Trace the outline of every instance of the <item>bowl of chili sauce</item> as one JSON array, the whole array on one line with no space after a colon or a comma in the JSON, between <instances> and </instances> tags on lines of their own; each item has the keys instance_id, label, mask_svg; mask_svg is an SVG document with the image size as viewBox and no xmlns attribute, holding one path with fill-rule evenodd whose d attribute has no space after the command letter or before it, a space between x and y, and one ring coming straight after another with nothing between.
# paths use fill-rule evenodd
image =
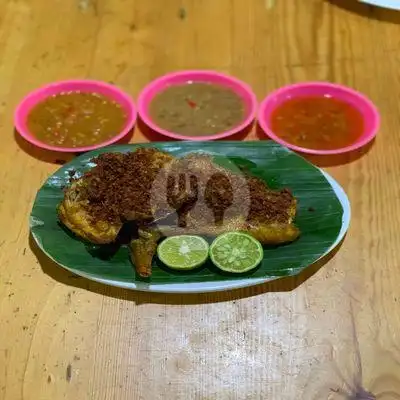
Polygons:
<instances>
[{"instance_id":1,"label":"bowl of chili sauce","mask_svg":"<svg viewBox=\"0 0 400 400\"><path fill-rule=\"evenodd\" d=\"M254 121L258 105L255 94L247 84L232 76L209 70L186 70L171 73L160 77L149 83L140 94L137 101L139 117L151 130L168 137L179 140L200 141L222 139L245 131Z\"/></svg>"},{"instance_id":2,"label":"bowl of chili sauce","mask_svg":"<svg viewBox=\"0 0 400 400\"><path fill-rule=\"evenodd\" d=\"M137 115L136 107L129 95L114 85L105 82L92 80L66 80L52 83L37 89L28 94L15 109L14 122L16 130L25 140L42 149L60 152L71 152L76 153L88 151L110 145L128 137L135 124Z\"/></svg>"},{"instance_id":3,"label":"bowl of chili sauce","mask_svg":"<svg viewBox=\"0 0 400 400\"><path fill-rule=\"evenodd\" d=\"M361 148L374 139L380 126L380 117L377 108L365 95L345 86L324 82L306 82L283 87L269 94L260 104L258 119L261 129L273 140L295 151L311 154L326 155L341 154Z\"/></svg>"}]
</instances>

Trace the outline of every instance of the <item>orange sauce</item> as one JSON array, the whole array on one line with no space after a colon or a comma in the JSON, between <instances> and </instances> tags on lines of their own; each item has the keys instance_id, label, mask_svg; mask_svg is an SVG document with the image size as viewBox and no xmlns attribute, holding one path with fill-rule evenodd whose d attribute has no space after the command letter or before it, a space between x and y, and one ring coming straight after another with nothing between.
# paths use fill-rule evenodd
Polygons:
<instances>
[{"instance_id":1,"label":"orange sauce","mask_svg":"<svg viewBox=\"0 0 400 400\"><path fill-rule=\"evenodd\" d=\"M364 123L362 115L355 107L347 103L337 99L329 97L301 97L288 100L283 103L274 110L271 117L271 126L272 130L275 134L289 143L305 148L327 150L332 150L348 146L352 144L362 135L364 128Z\"/></svg>"},{"instance_id":2,"label":"orange sauce","mask_svg":"<svg viewBox=\"0 0 400 400\"><path fill-rule=\"evenodd\" d=\"M27 123L29 129L37 138L43 142L54 146L63 147L79 147L98 144L110 139L120 132L123 128L126 122L126 116L124 111L120 105L114 101L102 95L96 93L76 92L65 92L49 97L43 101L34 106L28 116Z\"/></svg>"}]
</instances>

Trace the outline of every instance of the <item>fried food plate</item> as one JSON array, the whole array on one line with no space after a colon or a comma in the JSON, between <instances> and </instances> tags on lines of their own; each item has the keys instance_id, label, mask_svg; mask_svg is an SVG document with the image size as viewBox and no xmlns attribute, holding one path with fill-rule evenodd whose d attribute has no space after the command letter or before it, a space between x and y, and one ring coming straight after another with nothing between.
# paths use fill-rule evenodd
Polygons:
<instances>
[{"instance_id":1,"label":"fried food plate","mask_svg":"<svg viewBox=\"0 0 400 400\"><path fill-rule=\"evenodd\" d=\"M39 248L52 260L69 271L92 280L114 286L145 291L179 293L219 291L254 285L282 277L296 275L312 264L326 255L339 244L344 237L350 223L350 207L348 198L338 183L326 173L289 150L273 142L176 142L165 143L115 146L84 154L61 168L47 180L37 194L30 218L30 224L32 235ZM154 243L151 247L151 276L144 278L143 269L140 265L133 266L130 259L141 260L149 248L141 247L140 240L133 244L116 246L112 240L120 226L107 224L105 231L89 229L81 212L71 213L76 198L65 192L65 187L71 187L69 180L73 173L77 178L95 166L95 158L104 153L134 153L139 148L139 152L146 153L152 147L168 154L160 159L157 151L158 162L163 164L172 159L190 159L190 154L195 153L195 164L205 155L224 170L234 169L265 183L270 188L277 191L286 188L292 192L295 202L287 203L289 218L283 226L288 229L279 245L267 244L276 240L273 235L276 229L270 227L253 230L254 235L262 233L264 241L264 257L258 268L243 275L235 276L219 271L209 261L200 268L192 271L174 271L167 268L153 255L156 249ZM198 229L199 216L191 209L186 215L191 234L207 234L209 241L218 232L214 229ZM237 223L233 216L226 226L233 231ZM183 233L174 229L167 235ZM171 231L170 227L163 226L163 232ZM135 209L135 219L141 210ZM152 208L142 214L156 211ZM296 216L293 207L297 202ZM43 256L40 261L47 262ZM298 231L302 232L297 239ZM93 241L100 244L93 245Z\"/></svg>"}]
</instances>

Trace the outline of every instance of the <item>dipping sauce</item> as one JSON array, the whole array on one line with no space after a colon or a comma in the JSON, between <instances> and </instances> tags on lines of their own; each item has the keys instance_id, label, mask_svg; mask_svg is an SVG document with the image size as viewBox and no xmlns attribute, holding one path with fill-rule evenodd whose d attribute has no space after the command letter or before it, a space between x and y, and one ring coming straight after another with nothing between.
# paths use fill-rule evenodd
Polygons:
<instances>
[{"instance_id":1,"label":"dipping sauce","mask_svg":"<svg viewBox=\"0 0 400 400\"><path fill-rule=\"evenodd\" d=\"M348 146L352 144L363 134L364 128L364 123L362 115L354 106L340 100L330 97L301 97L291 99L278 106L271 115L271 126L272 130L275 134L289 143L305 148L327 150L332 150Z\"/></svg>"},{"instance_id":2,"label":"dipping sauce","mask_svg":"<svg viewBox=\"0 0 400 400\"><path fill-rule=\"evenodd\" d=\"M245 106L243 101L240 96L228 88L214 84L197 82L178 85L173 85L156 95L150 104L149 109L150 116L159 127L174 133L190 136L205 136L224 132L236 126L245 119Z\"/></svg>"},{"instance_id":3,"label":"dipping sauce","mask_svg":"<svg viewBox=\"0 0 400 400\"><path fill-rule=\"evenodd\" d=\"M100 94L74 91L75 92L64 92L50 97L35 106L28 115L27 122L28 129L40 140L45 143L55 146L64 147L79 147L98 144L110 139L122 131L127 119L126 114L120 105L112 100Z\"/></svg>"}]
</instances>

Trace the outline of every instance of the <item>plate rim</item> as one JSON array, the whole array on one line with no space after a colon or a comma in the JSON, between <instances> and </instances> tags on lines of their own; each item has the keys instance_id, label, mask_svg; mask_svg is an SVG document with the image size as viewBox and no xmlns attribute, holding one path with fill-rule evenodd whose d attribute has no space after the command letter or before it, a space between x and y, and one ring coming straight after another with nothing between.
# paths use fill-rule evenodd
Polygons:
<instances>
[{"instance_id":1,"label":"plate rim","mask_svg":"<svg viewBox=\"0 0 400 400\"><path fill-rule=\"evenodd\" d=\"M222 281L195 282L154 284L143 282L123 282L110 279L97 278L83 272L67 266L55 260L43 247L41 241L36 235L34 231L30 230L36 243L42 252L57 265L77 275L95 282L119 288L153 293L176 294L204 293L217 292L238 289L254 286L282 278L283 277L269 277L263 278L226 280ZM349 198L342 187L332 176L322 169L315 166L322 174L331 186L343 209L342 220L342 225L334 243L317 259L311 264L305 267L306 269L328 255L342 242L350 226L351 214L351 208Z\"/></svg>"}]
</instances>

